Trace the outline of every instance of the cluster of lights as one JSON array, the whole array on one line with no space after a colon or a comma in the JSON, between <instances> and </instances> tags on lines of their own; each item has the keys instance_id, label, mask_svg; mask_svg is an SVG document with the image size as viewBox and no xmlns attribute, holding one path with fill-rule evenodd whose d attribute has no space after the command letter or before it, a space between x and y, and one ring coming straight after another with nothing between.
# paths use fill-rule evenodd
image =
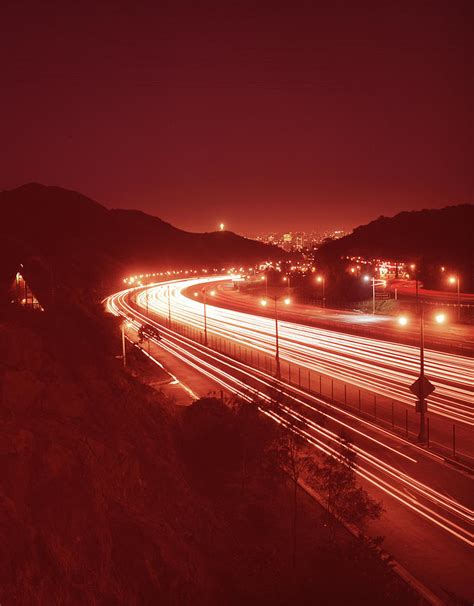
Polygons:
<instances>
[{"instance_id":1,"label":"cluster of lights","mask_svg":"<svg viewBox=\"0 0 474 606\"><path fill-rule=\"evenodd\" d=\"M265 298L261 299L260 303L263 307L267 306L268 302L269 301ZM291 299L288 297L287 297L283 299L283 303L286 305L290 305L291 303Z\"/></svg>"},{"instance_id":2,"label":"cluster of lights","mask_svg":"<svg viewBox=\"0 0 474 606\"><path fill-rule=\"evenodd\" d=\"M439 324L443 324L446 322L447 318L446 314L443 312L438 312L433 316L436 323ZM398 318L398 323L402 326L404 326L408 325L410 320L408 316L404 315L403 315Z\"/></svg>"},{"instance_id":3,"label":"cluster of lights","mask_svg":"<svg viewBox=\"0 0 474 606\"><path fill-rule=\"evenodd\" d=\"M215 289L212 290L208 292L203 289L201 292L204 294L205 292L206 296L208 294L212 296L216 296L217 293ZM195 296L193 297L197 297L199 296L199 292L198 291L194 291L193 295Z\"/></svg>"},{"instance_id":4,"label":"cluster of lights","mask_svg":"<svg viewBox=\"0 0 474 606\"><path fill-rule=\"evenodd\" d=\"M129 276L123 279L123 283L130 285L141 286L143 285L144 281L153 278L160 278L181 277L184 275L195 275L211 273L217 274L220 273L226 273L231 276L237 273L243 273L246 269L242 266L239 268L234 267L228 268L223 267L221 268L212 268L212 270L208 268L179 270L170 270L150 273L140 274ZM248 267L248 271L252 271L253 267Z\"/></svg>"}]
</instances>

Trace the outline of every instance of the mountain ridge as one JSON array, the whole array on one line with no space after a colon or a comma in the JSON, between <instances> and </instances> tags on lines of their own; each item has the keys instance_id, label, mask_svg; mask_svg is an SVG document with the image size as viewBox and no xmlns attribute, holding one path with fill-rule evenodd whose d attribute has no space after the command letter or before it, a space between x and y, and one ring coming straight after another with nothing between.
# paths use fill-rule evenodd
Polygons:
<instances>
[{"instance_id":1,"label":"mountain ridge","mask_svg":"<svg viewBox=\"0 0 474 606\"><path fill-rule=\"evenodd\" d=\"M112 289L124 275L160 270L207 267L219 268L236 264L251 264L271 258L285 257L284 251L228 232L197 233L184 231L160 219L138 210L110 209L80 193L55 186L29 183L12 190L0 191L0 253L2 257L0 281L4 299L6 286L13 278L21 264L39 298L46 302L51 285L46 285L47 280L70 291L75 288L90 290L106 285Z\"/></svg>"}]
</instances>

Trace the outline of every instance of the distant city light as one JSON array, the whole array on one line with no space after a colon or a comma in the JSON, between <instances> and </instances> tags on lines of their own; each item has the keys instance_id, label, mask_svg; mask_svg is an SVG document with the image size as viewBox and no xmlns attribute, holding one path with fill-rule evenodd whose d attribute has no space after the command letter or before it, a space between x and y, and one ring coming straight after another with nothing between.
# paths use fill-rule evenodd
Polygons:
<instances>
[{"instance_id":1,"label":"distant city light","mask_svg":"<svg viewBox=\"0 0 474 606\"><path fill-rule=\"evenodd\" d=\"M285 304L288 305L291 303L291 299L289 298L285 298L284 301Z\"/></svg>"},{"instance_id":2,"label":"distant city light","mask_svg":"<svg viewBox=\"0 0 474 606\"><path fill-rule=\"evenodd\" d=\"M264 299L263 298L260 302L262 306L266 306L267 305L267 301Z\"/></svg>"},{"instance_id":3,"label":"distant city light","mask_svg":"<svg viewBox=\"0 0 474 606\"><path fill-rule=\"evenodd\" d=\"M219 227L221 232L222 231L223 231L225 226L224 223L220 223Z\"/></svg>"},{"instance_id":4,"label":"distant city light","mask_svg":"<svg viewBox=\"0 0 474 606\"><path fill-rule=\"evenodd\" d=\"M435 315L435 321L439 324L441 324L445 322L446 320L446 314L441 312Z\"/></svg>"},{"instance_id":5,"label":"distant city light","mask_svg":"<svg viewBox=\"0 0 474 606\"><path fill-rule=\"evenodd\" d=\"M403 316L399 317L398 321L401 326L406 326L408 323L408 318L406 316Z\"/></svg>"}]
</instances>

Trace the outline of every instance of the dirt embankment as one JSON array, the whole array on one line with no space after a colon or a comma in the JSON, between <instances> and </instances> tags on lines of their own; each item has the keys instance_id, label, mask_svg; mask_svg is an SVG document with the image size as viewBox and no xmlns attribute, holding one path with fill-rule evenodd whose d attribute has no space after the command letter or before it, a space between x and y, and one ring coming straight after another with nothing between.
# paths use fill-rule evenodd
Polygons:
<instances>
[{"instance_id":1,"label":"dirt embankment","mask_svg":"<svg viewBox=\"0 0 474 606\"><path fill-rule=\"evenodd\" d=\"M111 355L120 351L119 341L96 338L89 324L50 317L46 314L10 314L8 319L0 320L0 530L0 602L2 606L196 604L271 604L307 603L321 599L320 603L411 603L412 598L366 547L342 534L335 549L325 528L321 512L307 497L301 496L297 567L291 570L289 553L291 514L288 486L276 476L260 482L261 460L246 471L245 490L240 480L241 461L230 452L235 442L216 438L223 425L214 421L215 408L201 408L197 415L176 409L161 395L124 373L120 362ZM228 429L233 436L232 418L225 420ZM202 441L194 429L202 430Z\"/></svg>"}]
</instances>

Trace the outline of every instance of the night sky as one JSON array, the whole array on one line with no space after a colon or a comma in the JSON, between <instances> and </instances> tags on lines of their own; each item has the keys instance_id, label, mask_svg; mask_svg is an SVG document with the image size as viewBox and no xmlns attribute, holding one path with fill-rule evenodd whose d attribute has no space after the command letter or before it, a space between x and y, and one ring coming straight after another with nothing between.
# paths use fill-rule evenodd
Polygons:
<instances>
[{"instance_id":1,"label":"night sky","mask_svg":"<svg viewBox=\"0 0 474 606\"><path fill-rule=\"evenodd\" d=\"M272 230L350 228L384 214L472 201L473 135L472 129L473 85L471 2L448 1L308 2L136 2L6 2L0 11L1 125L0 190L33 181L76 189L110 207L139 208L191 231L214 230L222 220L230 230L250 234Z\"/></svg>"}]
</instances>

